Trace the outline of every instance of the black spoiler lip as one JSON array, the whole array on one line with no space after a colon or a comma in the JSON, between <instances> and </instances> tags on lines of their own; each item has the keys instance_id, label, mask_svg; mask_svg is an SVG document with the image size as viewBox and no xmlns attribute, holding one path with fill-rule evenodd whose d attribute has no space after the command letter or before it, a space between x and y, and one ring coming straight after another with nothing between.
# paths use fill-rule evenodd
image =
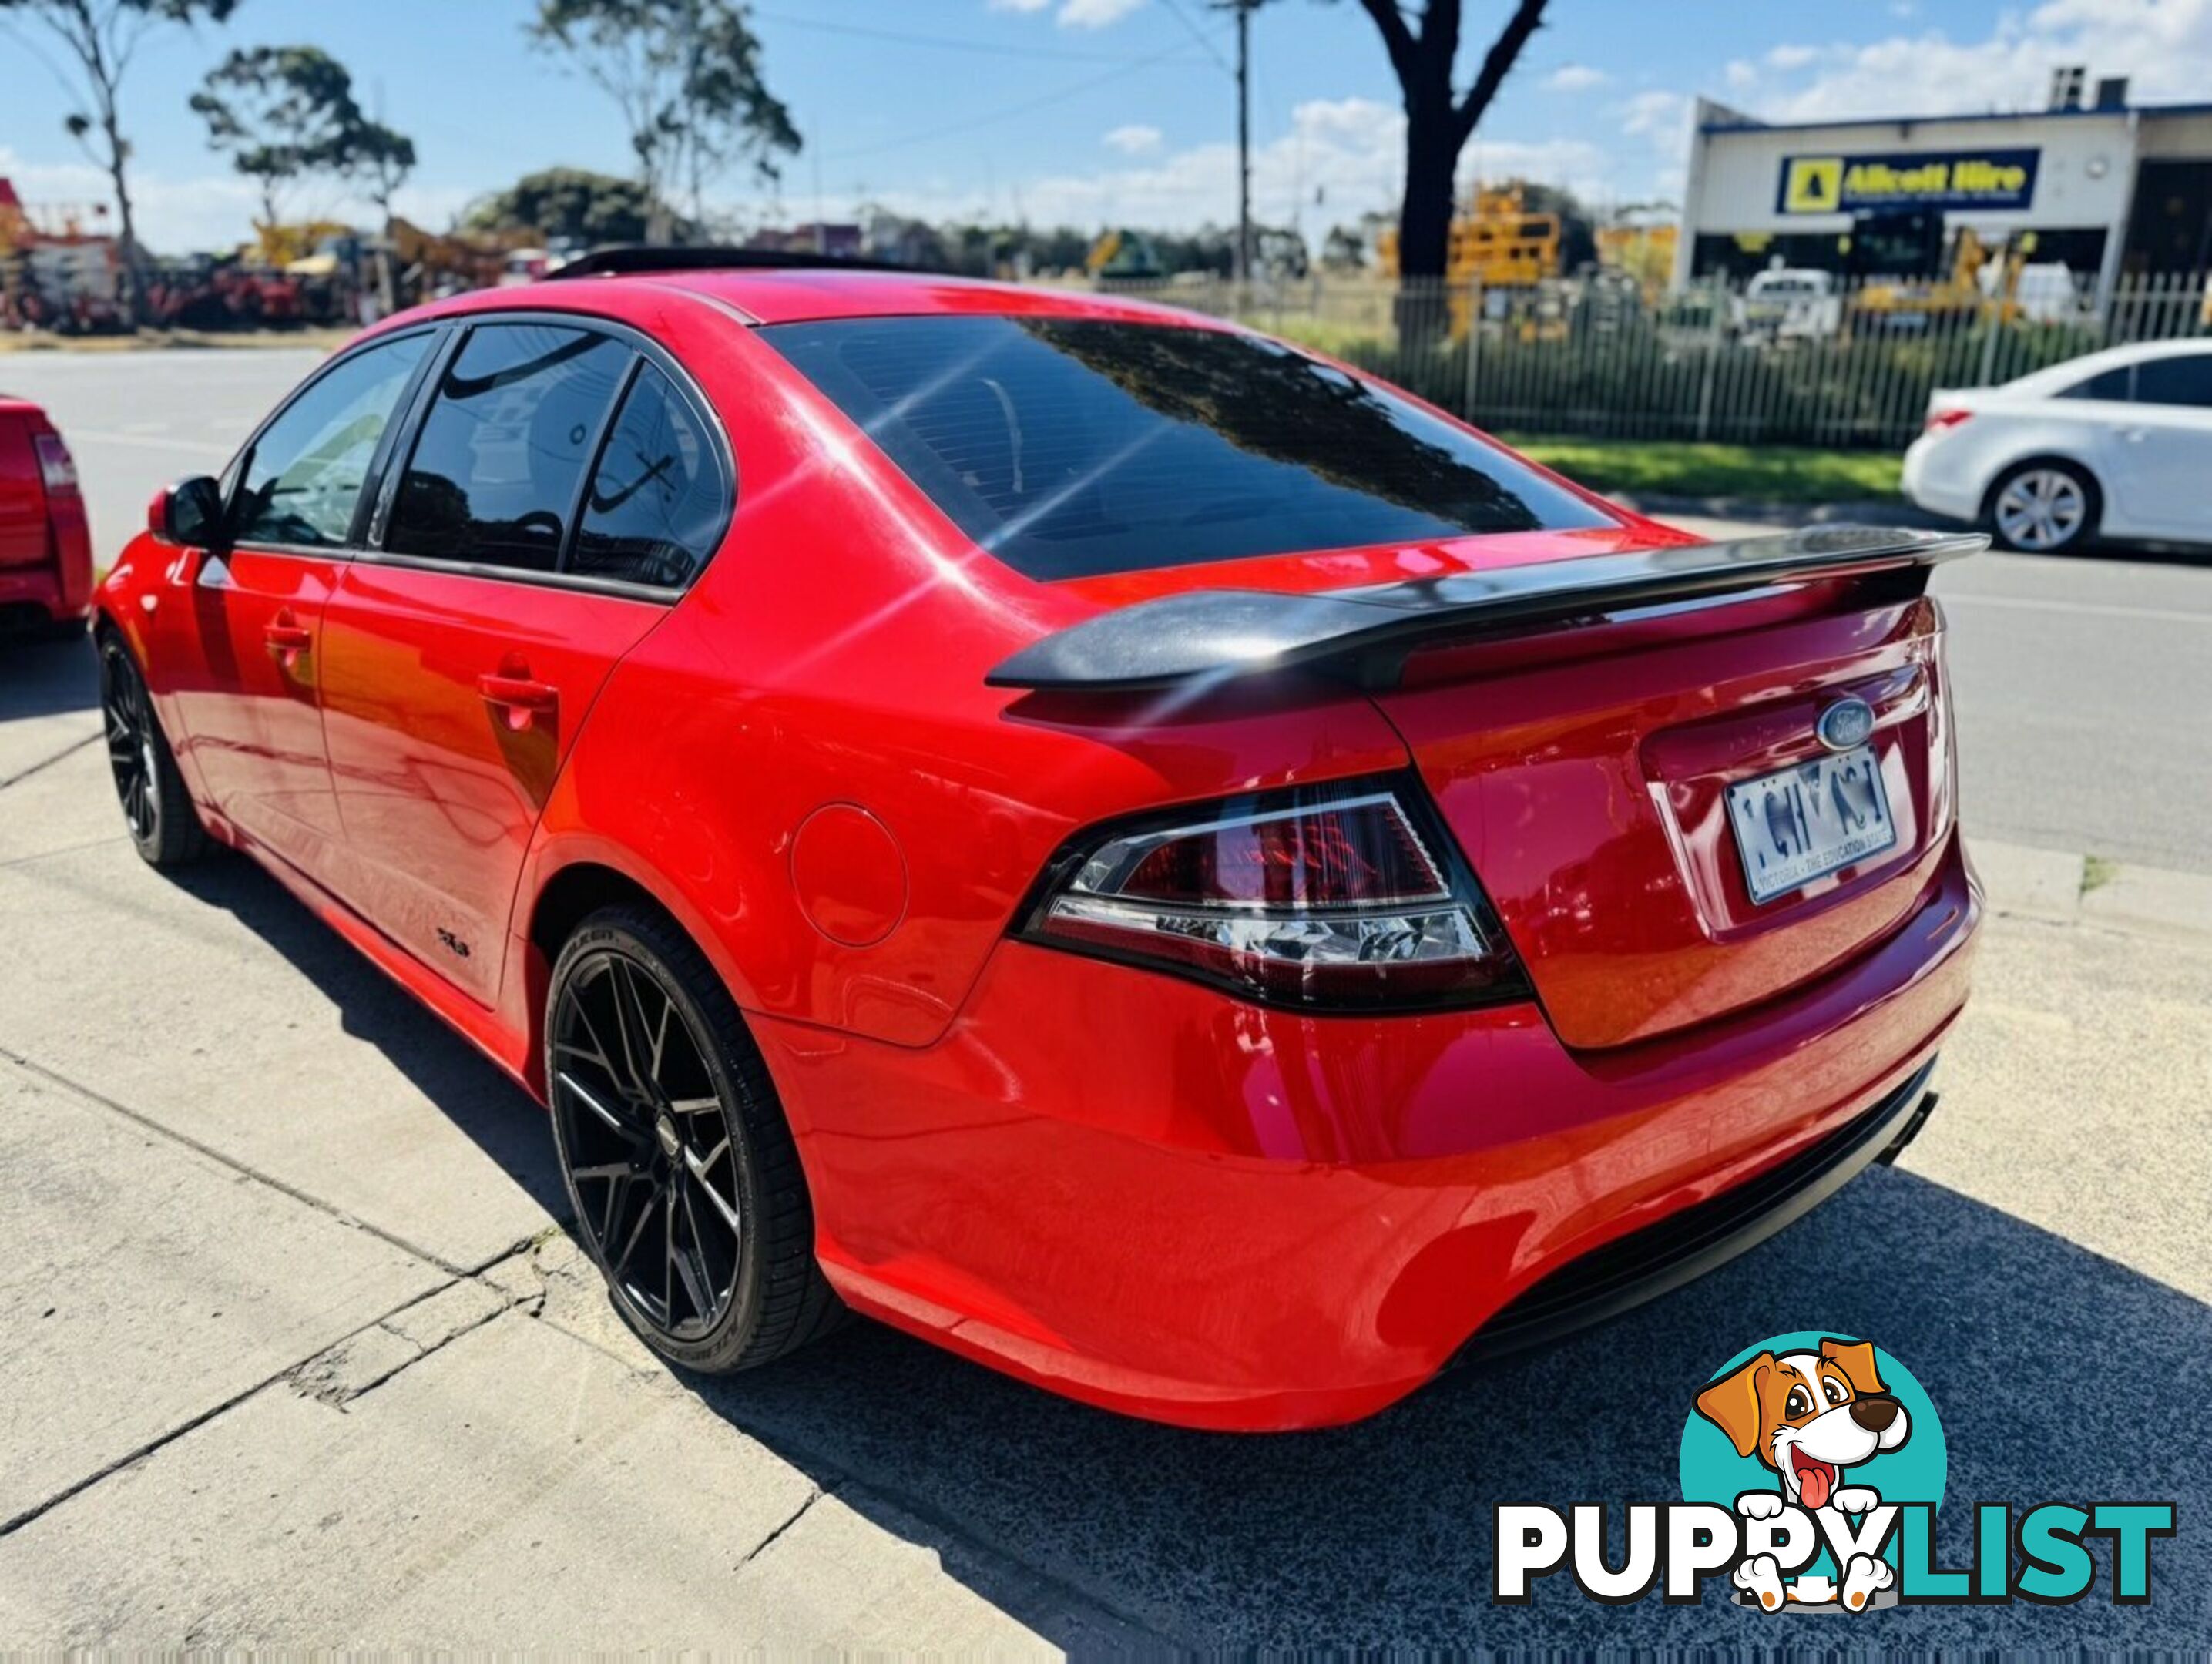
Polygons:
<instances>
[{"instance_id":1,"label":"black spoiler lip","mask_svg":"<svg viewBox=\"0 0 2212 1664\"><path fill-rule=\"evenodd\" d=\"M1620 610L1730 595L1782 585L1892 571L1917 573L1923 586L1929 568L1986 549L1986 535L1851 525L1826 525L1753 538L1558 560L1482 573L1304 594L1242 590L1194 591L1118 609L1042 638L998 665L986 677L988 685L1036 691L1121 692L1313 667L1348 666L1363 686L1395 683L1406 651L1420 641L1585 619Z\"/></svg>"}]
</instances>

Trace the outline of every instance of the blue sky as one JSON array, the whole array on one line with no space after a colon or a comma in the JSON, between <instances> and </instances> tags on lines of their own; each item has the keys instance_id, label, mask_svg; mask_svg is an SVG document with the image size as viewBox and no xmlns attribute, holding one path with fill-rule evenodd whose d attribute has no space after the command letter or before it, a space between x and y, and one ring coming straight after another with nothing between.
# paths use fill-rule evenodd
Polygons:
<instances>
[{"instance_id":1,"label":"blue sky","mask_svg":"<svg viewBox=\"0 0 2212 1664\"><path fill-rule=\"evenodd\" d=\"M1197 0L764 0L754 8L771 88L789 104L809 144L775 191L732 176L709 191L710 203L748 223L844 216L866 201L935 217L975 215L1079 224L1191 225L1234 217L1233 111L1227 19ZM1700 92L1775 118L2033 106L2054 63L2087 62L2094 74L2131 73L2139 99L2201 97L2212 82L2212 0L1869 0L1850 5L1676 0L1553 0L1549 17L1465 158L1465 171L1553 179L1602 203L1679 194L1688 97ZM185 100L203 73L233 45L314 43L347 63L368 100L416 142L422 163L401 210L439 225L472 197L555 162L622 171L628 152L610 104L598 90L524 42L530 0L243 0L230 26L149 43L125 90L145 236L158 248L222 245L246 234L252 193L205 144ZM1396 92L1374 28L1352 0L1279 0L1255 18L1256 196L1261 216L1319 232L1395 199L1400 132ZM0 35L0 168L32 202L89 199L104 192L60 125L69 104L36 52L36 27ZM287 211L349 211L337 188L308 186ZM1505 0L1468 0L1470 35L1495 27Z\"/></svg>"}]
</instances>

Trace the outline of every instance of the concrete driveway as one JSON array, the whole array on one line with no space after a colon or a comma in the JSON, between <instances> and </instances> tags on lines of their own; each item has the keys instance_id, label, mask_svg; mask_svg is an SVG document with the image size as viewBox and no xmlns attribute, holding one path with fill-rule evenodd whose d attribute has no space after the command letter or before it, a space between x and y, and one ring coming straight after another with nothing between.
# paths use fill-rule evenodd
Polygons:
<instances>
[{"instance_id":1,"label":"concrete driveway","mask_svg":"<svg viewBox=\"0 0 2212 1664\"><path fill-rule=\"evenodd\" d=\"M1753 1339L1802 1327L1867 1333L1914 1368L1944 1416L1953 1500L2173 1500L2181 1534L2157 1546L2153 1604L1904 1609L1851 1620L1867 1644L2199 1646L2211 1631L2212 1261L2203 1226L2212 1127L2212 880L2124 868L2113 882L2075 856L1986 844L1983 862L2003 911L1987 932L1978 997L1944 1060L1942 1108L1899 1168L1874 1169L1763 1248L1688 1290L1551 1352L1443 1381L1360 1428L1268 1440L1184 1434L1075 1407L865 1322L784 1365L730 1382L677 1378L628 1340L568 1238L541 1114L248 864L221 859L175 882L144 869L125 842L105 774L87 651L10 648L0 663L0 1635L20 1645L1064 1648L1830 1643L1832 1631L1705 1606L1600 1607L1555 1578L1520 1609L1488 1603L1490 1508L1498 1500L1668 1499L1688 1402L1713 1369ZM1945 1564L1968 1561L1967 1512L1954 1506L1939 1538Z\"/></svg>"}]
</instances>

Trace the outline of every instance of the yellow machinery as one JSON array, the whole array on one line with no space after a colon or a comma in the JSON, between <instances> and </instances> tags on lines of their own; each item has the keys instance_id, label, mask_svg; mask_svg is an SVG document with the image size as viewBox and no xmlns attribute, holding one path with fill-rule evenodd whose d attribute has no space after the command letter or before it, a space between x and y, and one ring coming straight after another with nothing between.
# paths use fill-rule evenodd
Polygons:
<instances>
[{"instance_id":1,"label":"yellow machinery","mask_svg":"<svg viewBox=\"0 0 2212 1664\"><path fill-rule=\"evenodd\" d=\"M1086 259L1086 270L1094 280L1147 281L1165 276L1165 269L1150 240L1142 234L1125 228L1113 228L1103 233L1094 243Z\"/></svg>"},{"instance_id":2,"label":"yellow machinery","mask_svg":"<svg viewBox=\"0 0 2212 1664\"><path fill-rule=\"evenodd\" d=\"M1996 246L1986 243L1972 228L1961 227L1954 239L1948 272L1936 279L1869 279L1850 302L1854 319L1875 328L1923 330L1940 324L1979 318L2006 324L2018 322L2022 313L2017 298L2021 272L2035 249L2035 234L2020 231ZM1994 261L1995 273L1984 276Z\"/></svg>"},{"instance_id":3,"label":"yellow machinery","mask_svg":"<svg viewBox=\"0 0 2212 1664\"><path fill-rule=\"evenodd\" d=\"M1515 182L1496 189L1478 190L1470 208L1455 217L1449 232L1446 275L1454 338L1464 336L1469 324L1470 289L1478 283L1484 291L1531 291L1560 274L1563 223L1557 214L1528 211L1521 184ZM1397 232L1387 227L1377 237L1378 261L1383 276L1394 277L1399 274Z\"/></svg>"},{"instance_id":4,"label":"yellow machinery","mask_svg":"<svg viewBox=\"0 0 2212 1664\"><path fill-rule=\"evenodd\" d=\"M256 224L256 240L240 246L240 256L259 265L282 270L312 256L327 243L353 234L351 228L339 222L319 220L295 223Z\"/></svg>"},{"instance_id":5,"label":"yellow machinery","mask_svg":"<svg viewBox=\"0 0 2212 1664\"><path fill-rule=\"evenodd\" d=\"M1603 270L1621 272L1635 281L1648 303L1655 301L1671 280L1680 233L1679 227L1670 222L1653 225L1617 225L1597 228L1595 236L1598 265Z\"/></svg>"}]
</instances>

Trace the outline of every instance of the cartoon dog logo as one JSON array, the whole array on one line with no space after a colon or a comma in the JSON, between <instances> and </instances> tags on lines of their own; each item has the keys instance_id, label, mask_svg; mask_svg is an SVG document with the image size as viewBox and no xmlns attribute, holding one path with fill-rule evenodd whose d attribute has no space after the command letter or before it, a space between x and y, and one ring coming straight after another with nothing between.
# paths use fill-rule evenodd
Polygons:
<instances>
[{"instance_id":1,"label":"cartoon dog logo","mask_svg":"<svg viewBox=\"0 0 2212 1664\"><path fill-rule=\"evenodd\" d=\"M1902 1405L1883 1388L1872 1344L1823 1338L1815 1351L1760 1352L1704 1390L1696 1400L1698 1412L1727 1435L1739 1456L1754 1456L1779 1478L1778 1490L1747 1491L1736 1498L1736 1510L1748 1519L1772 1518L1787 1504L1863 1516L1882 1500L1872 1487L1845 1483L1846 1470L1904 1445L1910 1435L1910 1418ZM1734 1581L1766 1610L1778 1610L1788 1600L1803 1606L1840 1601L1848 1610L1860 1611L1895 1577L1893 1568L1877 1555L1859 1554L1844 1568L1840 1594L1826 1577L1799 1577L1786 1593L1773 1555L1750 1556L1736 1570Z\"/></svg>"}]
</instances>

